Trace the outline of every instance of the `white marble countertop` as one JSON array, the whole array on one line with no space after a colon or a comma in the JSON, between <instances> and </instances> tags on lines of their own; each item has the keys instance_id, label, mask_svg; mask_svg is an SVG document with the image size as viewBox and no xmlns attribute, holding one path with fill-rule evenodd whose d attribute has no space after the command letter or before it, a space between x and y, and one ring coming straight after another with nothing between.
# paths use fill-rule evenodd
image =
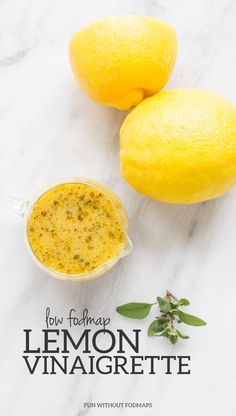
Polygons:
<instances>
[{"instance_id":1,"label":"white marble countertop","mask_svg":"<svg viewBox=\"0 0 236 416\"><path fill-rule=\"evenodd\" d=\"M235 81L236 61L236 3L232 0L130 0L126 2L114 0L57 0L20 0L0 0L0 191L21 198L29 198L48 183L61 177L82 176L93 178L110 186L121 198L127 208L130 224L130 235L134 245L133 253L105 276L87 283L68 283L48 277L33 264L23 244L23 220L1 209L0 224L1 235L0 244L1 283L0 318L1 335L0 350L0 415L5 416L86 416L127 414L131 415L198 416L203 415L236 416L235 391L236 387L235 330L236 260L235 251L236 229L236 190L210 202L189 206L173 206L153 201L138 194L121 178L119 171L119 127L126 113L94 104L80 90L73 78L68 59L67 46L69 37L85 24L104 16L122 14L144 14L158 17L172 23L178 32L179 48L177 64L167 89L176 86L193 86L209 88L225 95L236 104L236 85ZM136 376L130 375L30 375L21 357L24 346L23 328L42 329L45 309L48 305L55 314L66 314L70 308L88 308L91 314L110 316L112 329L121 327L129 331L134 327L145 330L147 322L133 323L115 313L115 306L133 300L151 302L158 295L164 295L166 288L191 300L191 311L205 318L209 325L204 328L188 328L191 339L172 347L165 340L148 338L143 331L142 350L145 354L172 355L191 355L191 375L186 376L161 374ZM84 409L84 402L108 402L153 402L152 410Z\"/></svg>"}]
</instances>

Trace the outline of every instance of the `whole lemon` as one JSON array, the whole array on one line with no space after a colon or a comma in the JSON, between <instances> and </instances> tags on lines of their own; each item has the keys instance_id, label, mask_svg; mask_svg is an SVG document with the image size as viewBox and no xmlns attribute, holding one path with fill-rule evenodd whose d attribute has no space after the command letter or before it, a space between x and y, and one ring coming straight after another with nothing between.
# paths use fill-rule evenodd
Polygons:
<instances>
[{"instance_id":1,"label":"whole lemon","mask_svg":"<svg viewBox=\"0 0 236 416\"><path fill-rule=\"evenodd\" d=\"M70 41L69 50L72 67L75 76L81 87L88 96L99 103L125 110L137 104L145 98L159 91L167 82L176 60L177 44L176 35L174 29L165 23L151 17L126 15L126 16L111 17L91 24L74 35Z\"/></svg>"},{"instance_id":2,"label":"whole lemon","mask_svg":"<svg viewBox=\"0 0 236 416\"><path fill-rule=\"evenodd\" d=\"M229 190L236 183L236 109L229 101L219 95L205 90L190 88L164 91L145 100L140 104L128 115L123 124L120 131L121 143L121 172L125 179L138 191L157 200L173 203L195 203L207 200L220 195Z\"/></svg>"}]
</instances>

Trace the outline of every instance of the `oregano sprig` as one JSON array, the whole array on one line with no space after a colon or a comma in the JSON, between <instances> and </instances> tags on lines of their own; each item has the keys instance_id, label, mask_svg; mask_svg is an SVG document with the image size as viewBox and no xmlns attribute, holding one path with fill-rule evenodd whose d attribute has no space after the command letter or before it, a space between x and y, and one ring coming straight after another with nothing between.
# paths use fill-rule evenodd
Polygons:
<instances>
[{"instance_id":1,"label":"oregano sprig","mask_svg":"<svg viewBox=\"0 0 236 416\"><path fill-rule=\"evenodd\" d=\"M165 336L172 344L176 344L179 338L184 339L190 338L177 328L176 329L176 324L184 323L193 326L202 326L207 325L205 321L198 317L187 313L180 308L188 306L190 305L189 299L184 298L178 299L167 290L165 297L157 297L157 301L154 303L140 303L134 302L122 305L116 308L117 312L126 317L134 319L143 319L147 317L154 305L158 305L160 313L149 326L147 332L148 336Z\"/></svg>"}]
</instances>

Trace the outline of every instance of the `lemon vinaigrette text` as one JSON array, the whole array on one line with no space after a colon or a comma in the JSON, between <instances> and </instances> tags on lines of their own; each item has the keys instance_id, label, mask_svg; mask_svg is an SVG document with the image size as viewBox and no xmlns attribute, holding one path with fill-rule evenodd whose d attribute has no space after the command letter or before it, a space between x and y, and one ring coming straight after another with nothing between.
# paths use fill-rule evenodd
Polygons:
<instances>
[{"instance_id":1,"label":"lemon vinaigrette text","mask_svg":"<svg viewBox=\"0 0 236 416\"><path fill-rule=\"evenodd\" d=\"M170 356L148 355L139 355L140 345L140 329L132 329L132 338L121 329L117 329L115 333L107 329L101 329L93 333L89 329L85 329L80 336L75 337L66 329L44 329L41 331L42 335L42 346L33 345L31 329L25 329L25 349L22 357L30 374L40 373L45 375L62 373L63 374L74 374L78 373L87 374L93 374L98 373L106 375L107 374L151 374L162 373L170 375L173 374L190 374L189 364L190 356ZM79 355L74 355L75 351L78 351ZM104 343L104 336L107 341Z\"/></svg>"}]
</instances>

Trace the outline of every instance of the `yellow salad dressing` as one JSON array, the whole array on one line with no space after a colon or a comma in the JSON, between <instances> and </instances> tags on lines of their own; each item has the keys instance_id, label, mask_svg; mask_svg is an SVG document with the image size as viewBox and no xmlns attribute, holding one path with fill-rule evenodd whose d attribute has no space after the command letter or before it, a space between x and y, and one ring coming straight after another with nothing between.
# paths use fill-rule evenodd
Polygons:
<instances>
[{"instance_id":1,"label":"yellow salad dressing","mask_svg":"<svg viewBox=\"0 0 236 416\"><path fill-rule=\"evenodd\" d=\"M125 240L125 235L118 219L116 210L110 200L106 197L104 193L92 186L86 184L76 183L67 183L56 186L44 193L36 202L33 207L29 218L27 231L29 243L35 255L43 265L58 272L69 274L84 274L92 271L117 256L124 246Z\"/></svg>"}]
</instances>

